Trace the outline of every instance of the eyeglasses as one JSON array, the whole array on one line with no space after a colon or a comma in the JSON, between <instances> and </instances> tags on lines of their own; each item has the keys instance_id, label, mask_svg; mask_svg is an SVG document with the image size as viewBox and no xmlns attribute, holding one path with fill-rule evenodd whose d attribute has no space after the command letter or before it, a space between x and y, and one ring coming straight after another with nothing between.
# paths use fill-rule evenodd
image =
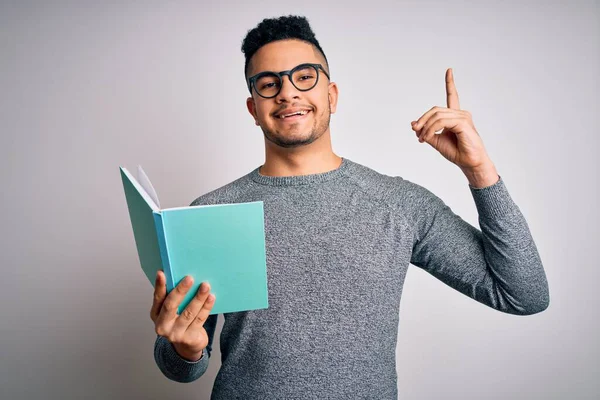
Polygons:
<instances>
[{"instance_id":1,"label":"eyeglasses","mask_svg":"<svg viewBox=\"0 0 600 400\"><path fill-rule=\"evenodd\" d=\"M265 71L259 73L253 76L248 79L248 88L251 94L253 86L258 95L264 98L272 98L278 95L282 87L283 81L283 77L287 75L294 87L300 91L308 91L312 89L317 85L319 78L319 70L322 70L329 80L330 77L321 64L303 63L289 70L279 72Z\"/></svg>"}]
</instances>

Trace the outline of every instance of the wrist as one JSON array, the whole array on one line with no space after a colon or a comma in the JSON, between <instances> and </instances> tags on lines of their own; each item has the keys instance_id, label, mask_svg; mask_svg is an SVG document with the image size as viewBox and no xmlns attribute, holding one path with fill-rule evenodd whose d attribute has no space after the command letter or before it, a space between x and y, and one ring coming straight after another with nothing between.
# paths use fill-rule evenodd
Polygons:
<instances>
[{"instance_id":1,"label":"wrist","mask_svg":"<svg viewBox=\"0 0 600 400\"><path fill-rule=\"evenodd\" d=\"M196 362L200 360L203 356L203 349L199 352L192 352L186 351L182 349L177 345L173 344L173 347L179 356L187 361L192 362Z\"/></svg>"},{"instance_id":2,"label":"wrist","mask_svg":"<svg viewBox=\"0 0 600 400\"><path fill-rule=\"evenodd\" d=\"M470 185L474 188L479 189L494 185L496 183L499 181L499 176L496 169L494 164L491 161L486 163L481 166L473 168L461 168L467 179Z\"/></svg>"}]
</instances>

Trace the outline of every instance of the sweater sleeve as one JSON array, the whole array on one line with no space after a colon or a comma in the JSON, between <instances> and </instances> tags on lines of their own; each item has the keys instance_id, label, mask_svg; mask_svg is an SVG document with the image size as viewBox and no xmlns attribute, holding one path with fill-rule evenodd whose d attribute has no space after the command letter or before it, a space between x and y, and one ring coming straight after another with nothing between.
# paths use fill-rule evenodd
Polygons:
<instances>
[{"instance_id":1,"label":"sweater sleeve","mask_svg":"<svg viewBox=\"0 0 600 400\"><path fill-rule=\"evenodd\" d=\"M545 310L549 304L549 289L544 269L526 220L510 196L503 180L500 176L496 184L483 188L475 188L469 185L478 213L478 219L481 230L475 228L453 212L441 199L425 188L412 183L413 189L417 189L414 215L415 222L411 263L423 269L446 284L479 302L502 312L518 315L531 315Z\"/></svg>"},{"instance_id":2,"label":"sweater sleeve","mask_svg":"<svg viewBox=\"0 0 600 400\"><path fill-rule=\"evenodd\" d=\"M207 346L203 351L201 358L196 361L189 361L181 357L176 351L172 344L163 336L157 335L154 347L154 356L156 364L162 373L169 379L177 382L186 383L192 382L196 380L204 374L208 367L210 355L211 355L213 339L218 317L218 314L213 314L208 317L204 324L204 327L207 333L209 341Z\"/></svg>"}]
</instances>

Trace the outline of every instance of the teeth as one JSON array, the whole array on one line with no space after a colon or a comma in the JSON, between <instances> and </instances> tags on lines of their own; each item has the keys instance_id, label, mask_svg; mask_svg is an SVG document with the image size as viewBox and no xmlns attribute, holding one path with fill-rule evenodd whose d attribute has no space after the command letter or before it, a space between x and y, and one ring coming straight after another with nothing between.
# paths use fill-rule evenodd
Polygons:
<instances>
[{"instance_id":1,"label":"teeth","mask_svg":"<svg viewBox=\"0 0 600 400\"><path fill-rule=\"evenodd\" d=\"M295 115L303 115L307 114L308 111L304 110L298 112L285 115L280 115L280 118L283 119L283 118Z\"/></svg>"}]
</instances>

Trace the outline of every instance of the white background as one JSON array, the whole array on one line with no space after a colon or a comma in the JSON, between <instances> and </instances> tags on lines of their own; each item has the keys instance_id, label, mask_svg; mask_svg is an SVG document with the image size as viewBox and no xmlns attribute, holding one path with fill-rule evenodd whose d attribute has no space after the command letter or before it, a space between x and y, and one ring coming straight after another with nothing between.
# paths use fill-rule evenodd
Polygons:
<instances>
[{"instance_id":1,"label":"white background","mask_svg":"<svg viewBox=\"0 0 600 400\"><path fill-rule=\"evenodd\" d=\"M419 144L409 124L435 105L445 106L444 70L452 66L462 108L469 111L490 155L511 194L526 217L544 263L550 287L550 307L541 314L524 317L499 313L457 292L413 265L409 270L402 299L397 354L399 397L405 399L593 399L600 395L598 336L598 194L600 7L598 2L437 1L333 3L323 1L197 2L3 2L0 8L0 163L2 222L0 226L0 398L185 398L208 399L221 360L217 335L208 372L190 385L171 382L160 373L153 359L154 331L149 315L153 290L139 265L118 168L144 165L165 207L186 206L196 197L244 175L264 162L263 136L246 109L241 42L247 31L263 19L293 13L307 16L329 60L332 78L340 87L338 112L332 116L332 139L335 153L389 175L398 175L431 189L462 217L478 228L477 213L464 175L426 143Z\"/></svg>"}]
</instances>

